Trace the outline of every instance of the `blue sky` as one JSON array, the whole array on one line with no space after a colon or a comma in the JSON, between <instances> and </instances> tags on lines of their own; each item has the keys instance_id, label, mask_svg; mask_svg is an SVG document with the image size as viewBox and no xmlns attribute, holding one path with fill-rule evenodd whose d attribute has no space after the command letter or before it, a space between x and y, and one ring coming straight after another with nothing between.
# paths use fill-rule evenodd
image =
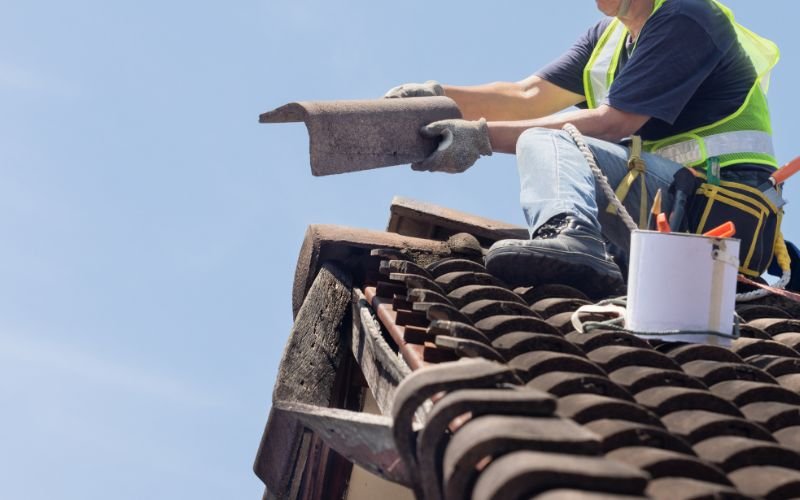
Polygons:
<instances>
[{"instance_id":1,"label":"blue sky","mask_svg":"<svg viewBox=\"0 0 800 500\"><path fill-rule=\"evenodd\" d=\"M310 176L307 136L303 125L258 125L257 114L291 101L378 97L398 83L431 79L457 84L521 79L558 55L600 14L587 0L508 2L402 2L294 0L244 1L234 3L76 0L69 2L4 0L0 12L0 274L0 497L11 499L261 498L262 486L250 470L267 415L277 364L291 325L291 278L305 229L311 223L330 223L383 230L392 195L402 195L520 224L514 157L495 154L461 176L415 173L405 166L317 179ZM796 136L800 106L793 91L800 80L800 48L795 35L800 3L789 0L730 0L728 4L745 24L778 42L784 52L771 89L777 153L783 163L800 153ZM789 239L800 240L800 227L791 202L784 228ZM788 198L800 200L800 179L788 188Z\"/></svg>"}]
</instances>

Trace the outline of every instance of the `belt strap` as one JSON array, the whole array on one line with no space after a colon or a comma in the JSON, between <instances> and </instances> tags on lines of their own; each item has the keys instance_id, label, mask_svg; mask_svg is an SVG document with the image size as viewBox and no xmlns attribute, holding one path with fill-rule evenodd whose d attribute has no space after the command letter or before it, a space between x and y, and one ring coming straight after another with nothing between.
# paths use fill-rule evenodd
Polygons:
<instances>
[{"instance_id":1,"label":"belt strap","mask_svg":"<svg viewBox=\"0 0 800 500\"><path fill-rule=\"evenodd\" d=\"M630 151L628 163L628 172L620 183L615 192L618 199L623 202L629 193L630 189L638 177L640 180L640 191L641 197L640 204L639 229L647 229L648 213L648 208L647 204L648 200L646 181L644 174L646 171L646 165L641 156L642 152L642 140L640 136L633 136ZM609 204L605 212L611 214L616 214L617 210L613 205Z\"/></svg>"}]
</instances>

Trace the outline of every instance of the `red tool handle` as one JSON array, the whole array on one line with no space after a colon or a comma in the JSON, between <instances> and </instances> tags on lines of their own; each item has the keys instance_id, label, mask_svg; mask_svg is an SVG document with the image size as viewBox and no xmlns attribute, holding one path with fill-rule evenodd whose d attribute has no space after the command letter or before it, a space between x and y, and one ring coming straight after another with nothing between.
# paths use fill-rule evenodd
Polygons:
<instances>
[{"instance_id":1,"label":"red tool handle","mask_svg":"<svg viewBox=\"0 0 800 500\"><path fill-rule=\"evenodd\" d=\"M662 212L657 217L657 230L662 233L670 233L671 229L668 222L666 214Z\"/></svg>"},{"instance_id":2,"label":"red tool handle","mask_svg":"<svg viewBox=\"0 0 800 500\"><path fill-rule=\"evenodd\" d=\"M703 233L703 236L709 237L720 238L729 238L735 235L736 230L735 225L732 221L729 221L707 232Z\"/></svg>"},{"instance_id":3,"label":"red tool handle","mask_svg":"<svg viewBox=\"0 0 800 500\"><path fill-rule=\"evenodd\" d=\"M782 167L778 170L771 176L775 185L780 184L784 182L790 177L799 171L800 171L800 158L799 156Z\"/></svg>"}]
</instances>

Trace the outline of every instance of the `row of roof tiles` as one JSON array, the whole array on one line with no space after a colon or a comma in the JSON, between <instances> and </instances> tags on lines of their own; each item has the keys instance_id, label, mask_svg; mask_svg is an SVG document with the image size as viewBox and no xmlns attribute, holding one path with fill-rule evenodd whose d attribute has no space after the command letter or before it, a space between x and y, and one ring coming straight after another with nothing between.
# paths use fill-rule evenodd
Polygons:
<instances>
[{"instance_id":1,"label":"row of roof tiles","mask_svg":"<svg viewBox=\"0 0 800 500\"><path fill-rule=\"evenodd\" d=\"M372 252L380 258L376 283L365 291L409 365L418 370L399 388L394 412L398 446L415 476L419 496L430 498L598 498L597 494L663 498L788 498L800 495L800 352L800 323L780 308L753 304L740 307L742 337L729 348L645 340L626 332L613 330L573 331L571 316L589 300L578 291L558 284L512 290L486 270L478 260L447 258L421 266L395 250ZM413 432L410 419L428 397L438 399L418 436ZM474 358L470 362L446 363L459 358ZM471 412L470 420L455 418Z\"/></svg>"}]
</instances>

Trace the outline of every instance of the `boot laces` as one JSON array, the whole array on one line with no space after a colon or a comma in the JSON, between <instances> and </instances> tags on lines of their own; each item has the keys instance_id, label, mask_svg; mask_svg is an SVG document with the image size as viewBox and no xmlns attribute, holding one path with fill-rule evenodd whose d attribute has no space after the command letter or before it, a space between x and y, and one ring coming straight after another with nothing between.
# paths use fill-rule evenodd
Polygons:
<instances>
[{"instance_id":1,"label":"boot laces","mask_svg":"<svg viewBox=\"0 0 800 500\"><path fill-rule=\"evenodd\" d=\"M569 220L567 216L563 214L561 214L551 218L539 227L533 235L533 238L546 239L556 238L569 223Z\"/></svg>"}]
</instances>

